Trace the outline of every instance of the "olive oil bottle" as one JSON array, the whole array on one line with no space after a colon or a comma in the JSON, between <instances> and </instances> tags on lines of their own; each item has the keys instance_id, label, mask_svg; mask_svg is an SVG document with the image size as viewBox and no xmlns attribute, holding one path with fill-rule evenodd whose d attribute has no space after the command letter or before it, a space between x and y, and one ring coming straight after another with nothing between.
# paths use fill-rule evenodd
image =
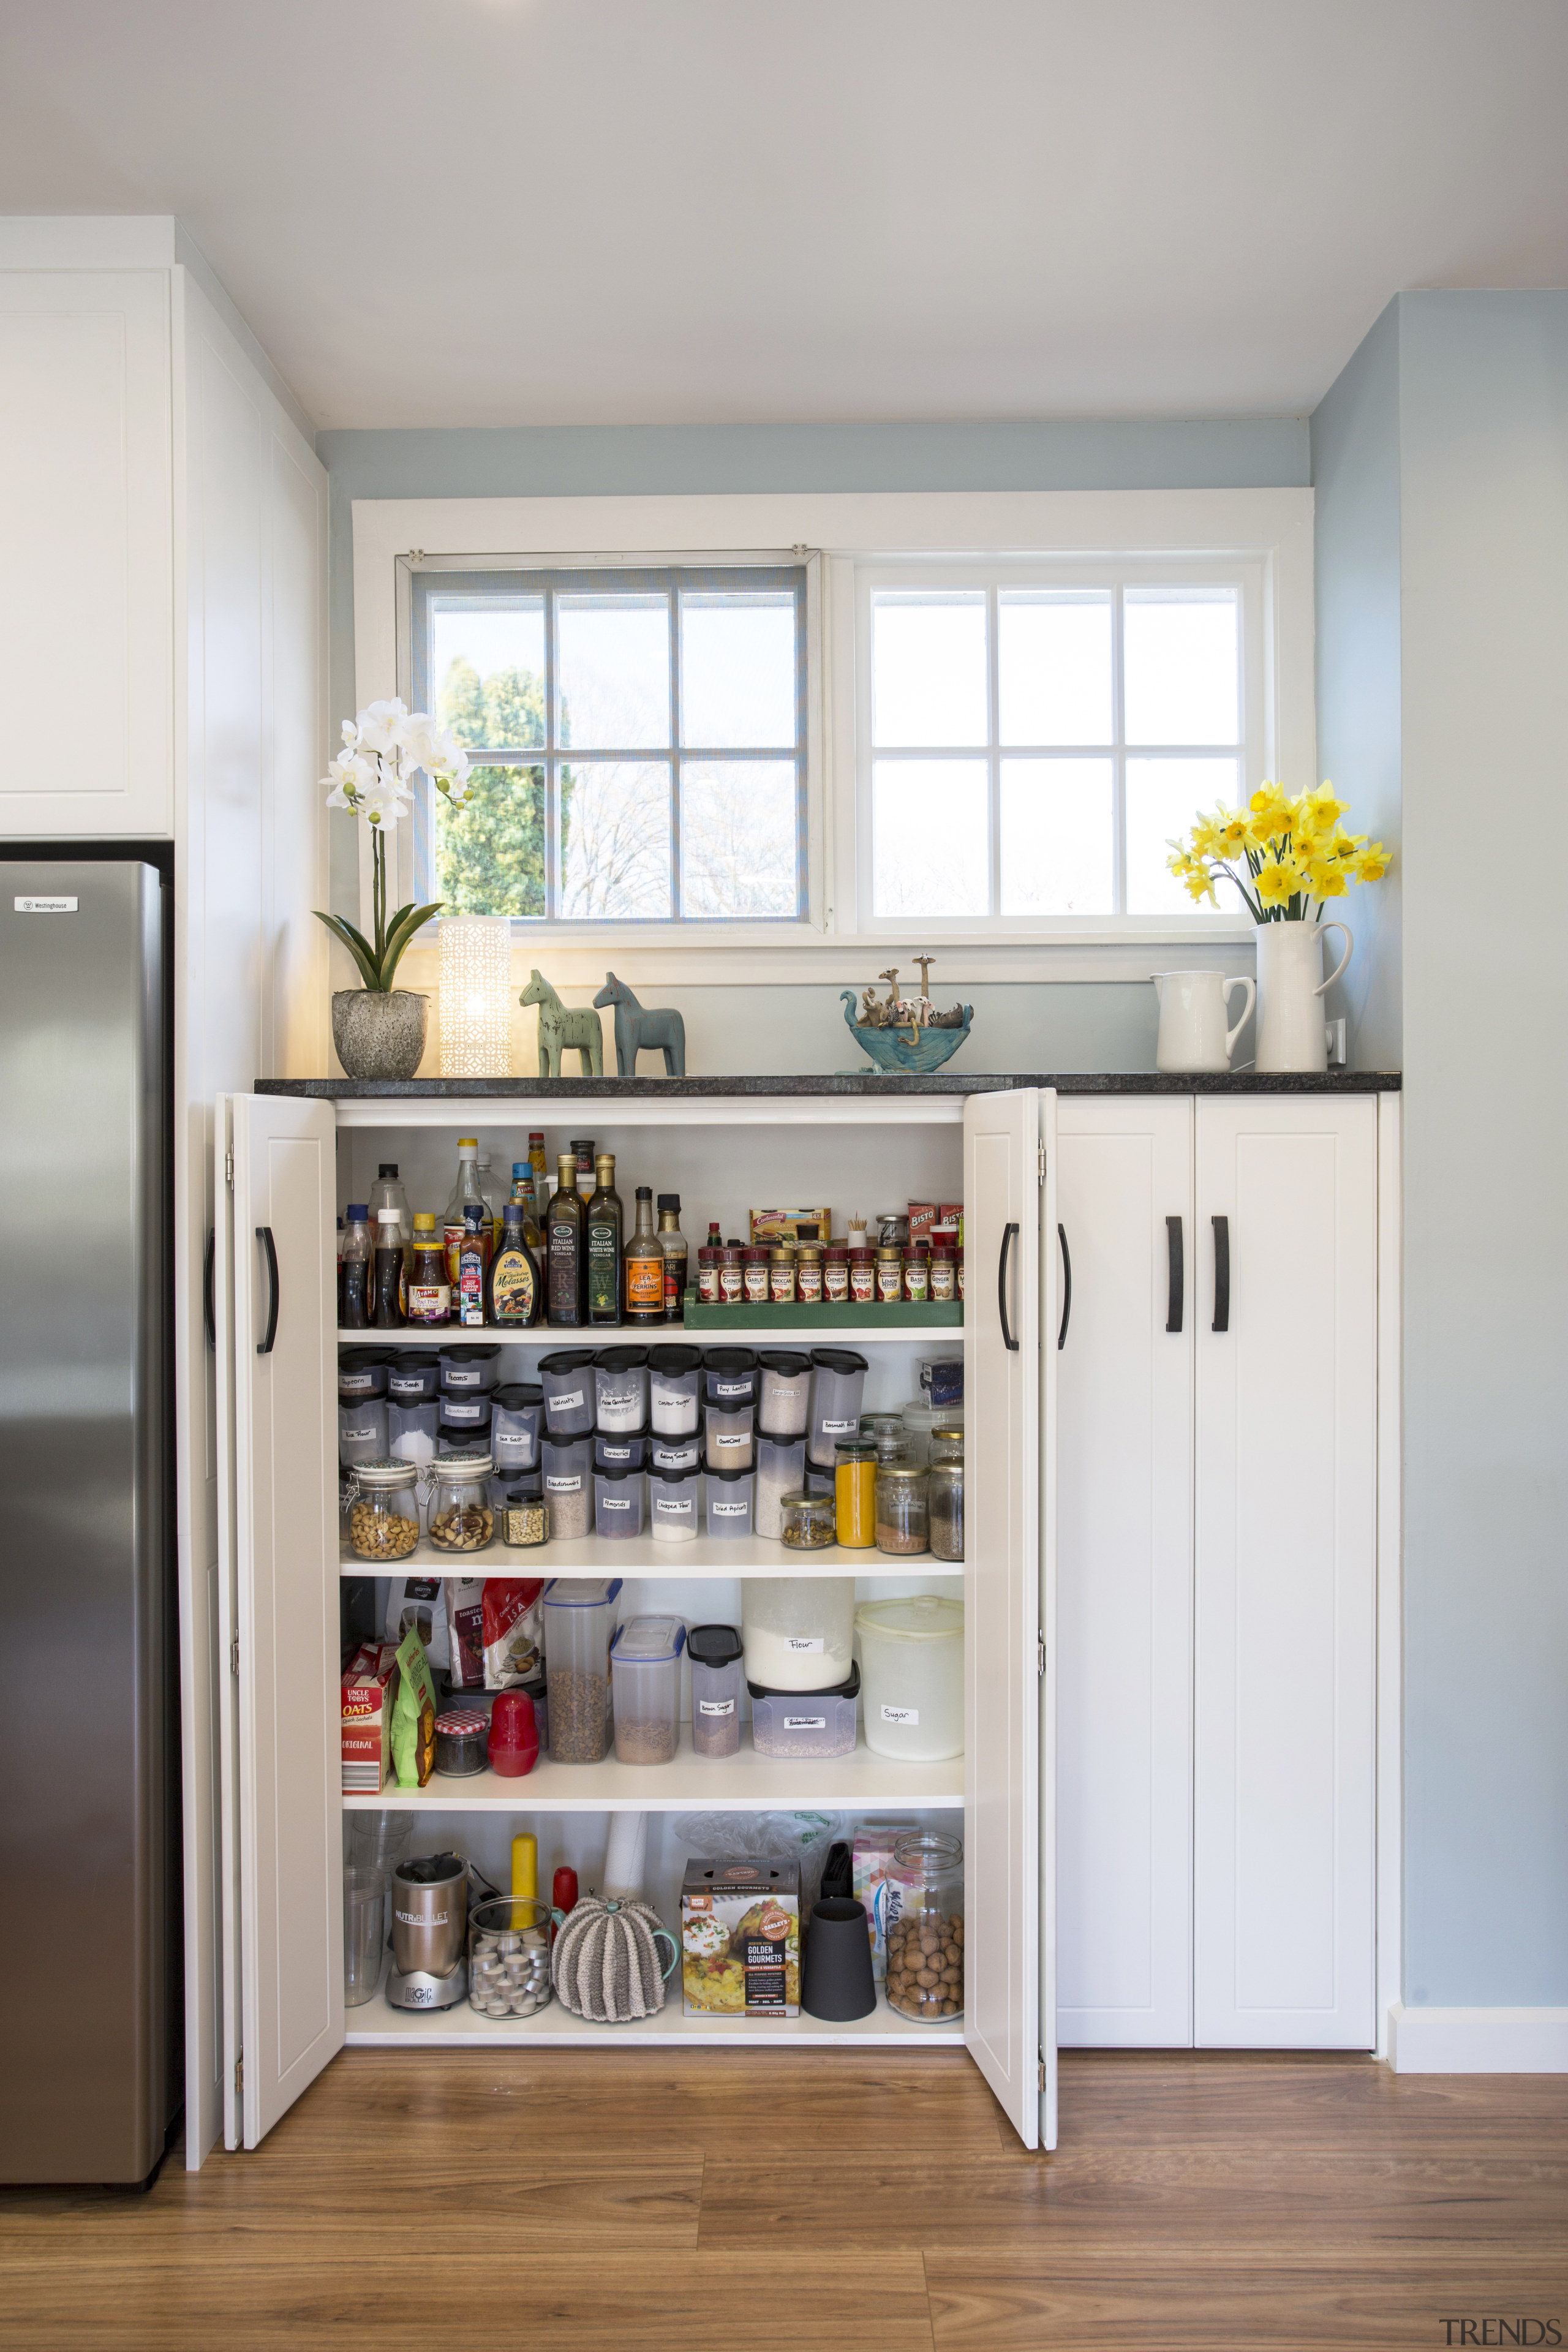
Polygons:
<instances>
[{"instance_id":1,"label":"olive oil bottle","mask_svg":"<svg viewBox=\"0 0 1568 2352\"><path fill-rule=\"evenodd\" d=\"M596 1155L596 1186L586 1210L587 1296L588 1321L594 1324L619 1324L621 1309L621 1276L624 1211L622 1202L615 1188L615 1157L612 1153Z\"/></svg>"},{"instance_id":2,"label":"olive oil bottle","mask_svg":"<svg viewBox=\"0 0 1568 2352\"><path fill-rule=\"evenodd\" d=\"M546 1221L547 1305L548 1322L554 1327L579 1328L585 1319L585 1284L584 1204L578 1192L575 1154L569 1153L558 1156L558 1188L550 1202Z\"/></svg>"},{"instance_id":3,"label":"olive oil bottle","mask_svg":"<svg viewBox=\"0 0 1568 2352\"><path fill-rule=\"evenodd\" d=\"M525 1217L523 1204L514 1200L503 1204L502 1240L489 1271L487 1302L489 1321L499 1326L529 1326L538 1321L543 1304L540 1265L529 1236L536 1231Z\"/></svg>"}]
</instances>

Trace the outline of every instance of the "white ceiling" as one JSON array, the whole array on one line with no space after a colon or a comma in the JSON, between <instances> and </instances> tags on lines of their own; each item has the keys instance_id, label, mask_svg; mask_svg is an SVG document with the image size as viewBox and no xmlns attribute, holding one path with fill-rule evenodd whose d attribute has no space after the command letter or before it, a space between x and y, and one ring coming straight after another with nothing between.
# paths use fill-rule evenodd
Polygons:
<instances>
[{"instance_id":1,"label":"white ceiling","mask_svg":"<svg viewBox=\"0 0 1568 2352\"><path fill-rule=\"evenodd\" d=\"M1561 0L8 0L0 87L0 211L177 213L321 426L1291 414L1312 406L1392 292L1407 287L1568 286L1568 5Z\"/></svg>"}]
</instances>

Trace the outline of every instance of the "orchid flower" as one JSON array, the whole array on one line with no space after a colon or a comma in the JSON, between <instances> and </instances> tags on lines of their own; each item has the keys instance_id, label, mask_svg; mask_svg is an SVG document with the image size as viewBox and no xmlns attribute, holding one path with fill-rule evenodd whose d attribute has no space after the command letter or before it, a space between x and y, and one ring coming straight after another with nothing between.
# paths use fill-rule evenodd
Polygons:
<instances>
[{"instance_id":1,"label":"orchid flower","mask_svg":"<svg viewBox=\"0 0 1568 2352\"><path fill-rule=\"evenodd\" d=\"M390 992L400 956L419 927L440 911L440 901L422 908L410 902L387 918L385 844L413 801L415 771L422 769L452 807L460 809L468 793L469 762L466 751L427 712L410 712L400 698L374 701L353 719L342 721L342 750L331 761L323 782L329 807L347 810L364 818L372 833L374 943L342 917L317 913L354 958L369 991Z\"/></svg>"}]
</instances>

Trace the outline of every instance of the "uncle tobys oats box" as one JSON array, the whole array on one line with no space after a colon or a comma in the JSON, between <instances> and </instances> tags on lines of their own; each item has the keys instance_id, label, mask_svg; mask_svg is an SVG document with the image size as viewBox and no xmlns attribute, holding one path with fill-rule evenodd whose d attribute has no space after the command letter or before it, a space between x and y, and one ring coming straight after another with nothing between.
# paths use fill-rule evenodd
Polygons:
<instances>
[{"instance_id":1,"label":"uncle tobys oats box","mask_svg":"<svg viewBox=\"0 0 1568 2352\"><path fill-rule=\"evenodd\" d=\"M689 1861L680 1896L684 2013L688 2016L797 2017L800 2009L800 1874L798 1863L758 1857Z\"/></svg>"}]
</instances>

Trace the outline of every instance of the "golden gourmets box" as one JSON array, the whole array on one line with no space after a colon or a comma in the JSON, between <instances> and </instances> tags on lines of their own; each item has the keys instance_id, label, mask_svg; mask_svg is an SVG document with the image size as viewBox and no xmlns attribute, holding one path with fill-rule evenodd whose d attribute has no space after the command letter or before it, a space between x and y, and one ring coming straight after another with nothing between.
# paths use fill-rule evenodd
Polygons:
<instances>
[{"instance_id":1,"label":"golden gourmets box","mask_svg":"<svg viewBox=\"0 0 1568 2352\"><path fill-rule=\"evenodd\" d=\"M693 2016L796 2017L799 2012L800 1967L800 1877L798 1863L761 1856L689 1861L681 1894L681 1932L685 2015Z\"/></svg>"}]
</instances>

